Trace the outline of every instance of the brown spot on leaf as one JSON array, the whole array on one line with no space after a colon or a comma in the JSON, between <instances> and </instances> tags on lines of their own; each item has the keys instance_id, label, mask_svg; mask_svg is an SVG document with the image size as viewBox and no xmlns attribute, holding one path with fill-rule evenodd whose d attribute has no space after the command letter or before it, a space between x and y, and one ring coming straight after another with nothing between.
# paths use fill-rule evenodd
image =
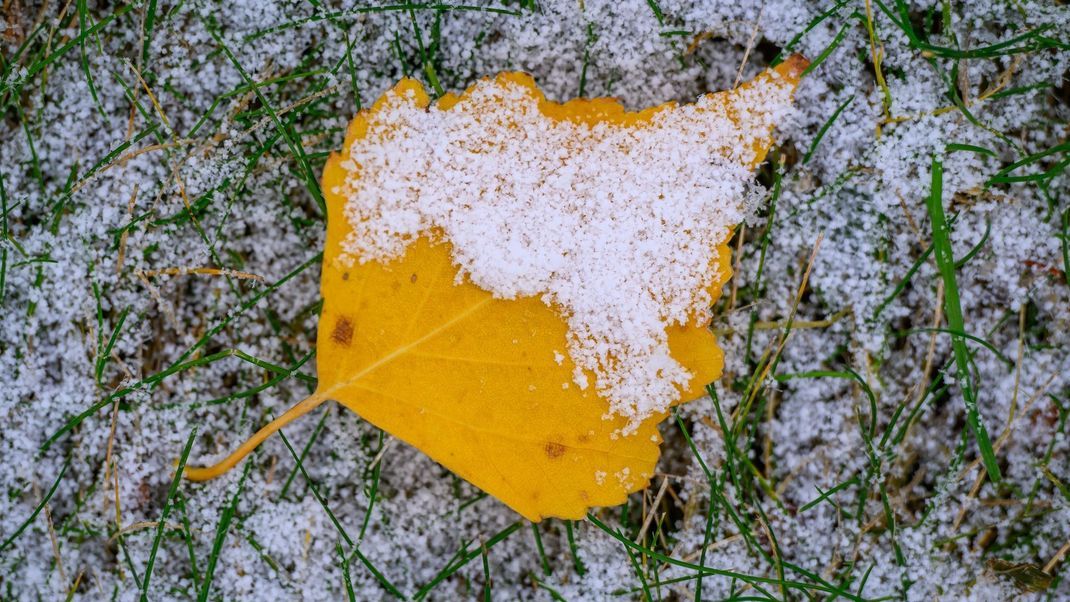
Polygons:
<instances>
[{"instance_id":1,"label":"brown spot on leaf","mask_svg":"<svg viewBox=\"0 0 1070 602\"><path fill-rule=\"evenodd\" d=\"M410 277L410 283L416 284L418 277L416 273L413 273Z\"/></svg>"},{"instance_id":2,"label":"brown spot on leaf","mask_svg":"<svg viewBox=\"0 0 1070 602\"><path fill-rule=\"evenodd\" d=\"M552 442L547 442L544 449L547 456L551 459L556 459L564 455L566 450L565 446L560 443L550 441Z\"/></svg>"},{"instance_id":3,"label":"brown spot on leaf","mask_svg":"<svg viewBox=\"0 0 1070 602\"><path fill-rule=\"evenodd\" d=\"M350 273L347 271L342 274L342 280L344 281L348 281Z\"/></svg>"},{"instance_id":4,"label":"brown spot on leaf","mask_svg":"<svg viewBox=\"0 0 1070 602\"><path fill-rule=\"evenodd\" d=\"M352 340L353 332L353 326L349 319L344 316L340 316L331 334L331 340L343 346L349 346Z\"/></svg>"}]
</instances>

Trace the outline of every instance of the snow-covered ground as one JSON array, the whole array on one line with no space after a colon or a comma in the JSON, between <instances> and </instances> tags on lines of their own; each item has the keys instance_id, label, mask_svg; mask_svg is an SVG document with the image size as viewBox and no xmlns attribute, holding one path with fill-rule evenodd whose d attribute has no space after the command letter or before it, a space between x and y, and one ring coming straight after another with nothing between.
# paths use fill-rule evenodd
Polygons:
<instances>
[{"instance_id":1,"label":"snow-covered ground","mask_svg":"<svg viewBox=\"0 0 1070 602\"><path fill-rule=\"evenodd\" d=\"M471 599L671 599L776 598L1033 599L1070 599L1070 333L1070 146L1070 9L1058 2L728 1L515 0L482 4L399 4L150 2L127 4L7 0L0 13L0 198L3 202L0 272L0 599L137 599L146 583L148 599ZM327 153L340 147L348 120L405 74L454 91L499 70L527 70L552 99L612 94L634 109L729 87L760 72L787 46L813 60L759 181L769 192L742 233L734 277L713 311L727 365L716 396L681 406L680 420L664 423L661 471L626 507L594 511L595 520L529 522L335 404L286 428L240 467L212 482L171 487L175 463L192 440L191 464L218 457L313 389L319 262L324 230L317 183ZM938 268L929 198L936 161L942 165L942 209L949 219L957 297ZM973 396L1003 477L997 485L986 477L966 407Z\"/></svg>"}]
</instances>

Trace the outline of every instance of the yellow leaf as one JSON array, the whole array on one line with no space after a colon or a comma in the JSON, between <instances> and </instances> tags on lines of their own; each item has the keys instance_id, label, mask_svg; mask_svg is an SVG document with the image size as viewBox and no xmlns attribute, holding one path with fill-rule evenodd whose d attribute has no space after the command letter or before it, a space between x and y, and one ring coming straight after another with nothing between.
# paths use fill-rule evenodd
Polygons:
<instances>
[{"instance_id":1,"label":"yellow leaf","mask_svg":"<svg viewBox=\"0 0 1070 602\"><path fill-rule=\"evenodd\" d=\"M334 154L325 167L322 186L328 205L328 225L321 284L324 306L320 317L317 346L318 387L315 393L260 430L229 457L211 468L187 468L185 476L197 481L223 474L277 429L329 399L336 400L372 424L405 441L534 522L546 517L582 518L589 507L621 504L628 494L646 486L653 473L661 441L657 427L666 414L648 417L632 434L622 435L628 420L618 416L607 417L609 404L592 388L582 390L573 383L574 363L556 352L567 347L568 327L559 310L537 298L501 299L458 276L449 245L440 234L411 242L402 257L385 263L341 261L343 242L352 229L344 213L345 155ZM658 112L674 110L674 103L628 113L613 98L579 99L560 104L546 100L528 75L506 72L497 76L498 83L524 87L539 99L539 111L553 119L641 128ZM723 355L705 324L669 327L669 353L692 374L675 403L701 397L705 385L720 376ZM349 125L344 150L367 133L369 121L390 102L410 102L425 108L431 101L419 82L405 79ZM777 67L778 77L767 71L743 87L769 84L777 77L794 87L807 61L794 56ZM722 240L708 289L715 299L731 273L728 248ZM740 141L757 151L751 169L761 162L771 141L769 130L743 133ZM437 108L445 110L465 102L465 95L440 97ZM731 114L731 91L713 95Z\"/></svg>"}]
</instances>

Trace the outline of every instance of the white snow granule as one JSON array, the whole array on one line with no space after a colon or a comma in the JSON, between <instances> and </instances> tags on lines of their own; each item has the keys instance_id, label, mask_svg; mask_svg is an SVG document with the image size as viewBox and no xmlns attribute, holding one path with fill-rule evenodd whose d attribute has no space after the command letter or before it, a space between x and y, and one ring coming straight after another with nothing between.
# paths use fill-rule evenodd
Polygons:
<instances>
[{"instance_id":1,"label":"white snow granule","mask_svg":"<svg viewBox=\"0 0 1070 602\"><path fill-rule=\"evenodd\" d=\"M754 138L763 137L790 108L791 83L774 75L730 94L728 106L710 94L692 104L670 106L639 126L602 122L595 125L552 118L540 110L538 96L527 86L502 78L481 80L452 109L424 108L396 94L371 115L367 134L354 141L348 152L345 214L353 229L343 243L343 251L362 261L395 259L417 237L438 232L449 242L461 275L503 299L537 295L561 312L569 324L569 354L579 369L595 373L597 390L609 399L611 412L629 418L629 429L676 401L691 375L668 351L667 325L707 322L711 297L707 288L718 260L717 246L743 218L754 191L749 167L755 159ZM575 381L582 389L587 385L585 373L577 371Z\"/></svg>"}]
</instances>

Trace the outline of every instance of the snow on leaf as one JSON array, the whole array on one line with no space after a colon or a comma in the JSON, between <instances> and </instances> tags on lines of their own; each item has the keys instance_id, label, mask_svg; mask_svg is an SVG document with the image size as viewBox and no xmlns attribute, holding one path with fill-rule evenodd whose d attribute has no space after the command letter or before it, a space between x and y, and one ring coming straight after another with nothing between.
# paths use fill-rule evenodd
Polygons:
<instances>
[{"instance_id":1,"label":"snow on leaf","mask_svg":"<svg viewBox=\"0 0 1070 602\"><path fill-rule=\"evenodd\" d=\"M407 243L399 257L356 262L346 255L345 243L355 229L346 212L353 143L369 132L369 123L396 103L410 103L425 110L432 102L419 82L404 79L370 109L359 114L349 126L343 153L331 156L322 179L328 207L328 225L321 284L324 304L319 323L317 358L319 382L316 392L264 427L221 463L209 468L187 468L186 476L194 480L212 479L232 467L269 435L329 399L336 400L368 421L413 446L534 522L546 517L581 519L590 507L615 505L648 484L659 456L658 425L667 415L663 409L637 420L611 411L610 403L598 389L576 384L577 364L561 350L569 349L569 323L561 309L541 296L501 297L476 285L456 266L453 243L437 227ZM723 356L704 320L696 319L664 327L670 357L686 369L687 378L662 408L702 396L704 386L721 375ZM577 99L560 105L544 99L529 76L503 73L495 80L499 85L524 87L539 99L539 111L554 120L643 129L660 113L675 111L678 105L671 103L631 114L613 99ZM794 87L807 61L794 57L736 90L709 95L707 106L721 107L736 126L746 121L733 100L750 88L773 85ZM765 158L771 131L748 131L739 126L733 146L749 149L743 166L751 170ZM720 240L704 289L715 300L731 272L726 240ZM471 89L463 95L445 95L434 107L440 110L463 110Z\"/></svg>"}]
</instances>

